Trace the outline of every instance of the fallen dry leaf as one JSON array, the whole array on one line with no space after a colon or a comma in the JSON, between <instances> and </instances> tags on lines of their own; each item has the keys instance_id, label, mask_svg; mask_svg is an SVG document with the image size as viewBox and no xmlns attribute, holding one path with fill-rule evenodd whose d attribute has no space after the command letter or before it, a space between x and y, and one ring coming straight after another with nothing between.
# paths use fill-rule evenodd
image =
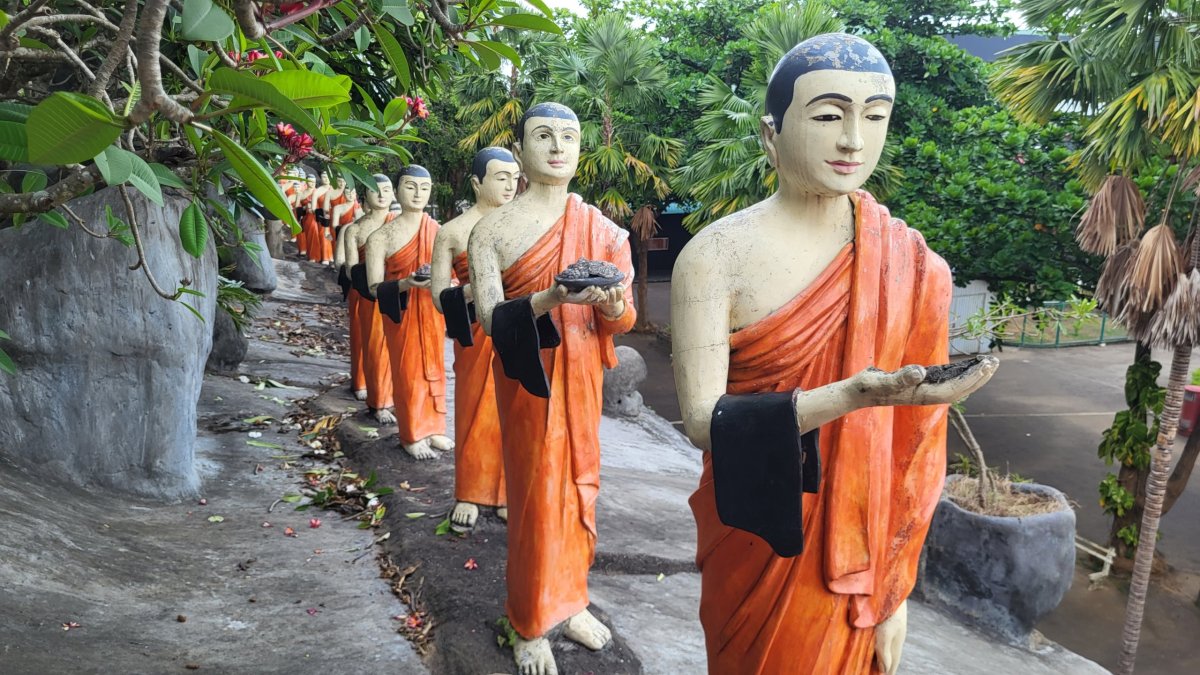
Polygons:
<instances>
[{"instance_id":1,"label":"fallen dry leaf","mask_svg":"<svg viewBox=\"0 0 1200 675\"><path fill-rule=\"evenodd\" d=\"M292 527L286 527L284 531L285 536L294 537L298 537L295 531Z\"/></svg>"}]
</instances>

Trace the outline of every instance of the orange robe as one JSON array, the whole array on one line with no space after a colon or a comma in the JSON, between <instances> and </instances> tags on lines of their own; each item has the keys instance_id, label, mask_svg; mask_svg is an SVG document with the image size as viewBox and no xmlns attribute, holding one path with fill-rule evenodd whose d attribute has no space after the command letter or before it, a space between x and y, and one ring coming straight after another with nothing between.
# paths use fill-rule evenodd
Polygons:
<instances>
[{"instance_id":1,"label":"orange robe","mask_svg":"<svg viewBox=\"0 0 1200 675\"><path fill-rule=\"evenodd\" d=\"M335 242L333 238L337 229L332 225L327 228L318 225L312 239L316 243L315 252L309 257L315 262L332 262L334 258L334 250ZM330 219L335 207L347 201L344 193L330 200L330 207L325 216Z\"/></svg>"},{"instance_id":2,"label":"orange robe","mask_svg":"<svg viewBox=\"0 0 1200 675\"><path fill-rule=\"evenodd\" d=\"M922 545L941 491L945 470L946 406L874 407L856 411L820 428L820 452L824 473L818 494L802 494L805 551L794 558L781 558L758 536L723 525L717 515L710 458L706 453L700 487L690 500L698 527L697 564L703 574L700 616L705 633L710 673L745 675L784 673L846 675L879 672L874 656L874 627L893 613L912 591ZM892 371L906 364L939 364L948 362L948 316L952 278L945 262L926 247L922 236L891 215L866 192L856 194L856 236L812 285L775 312L731 335L728 394L809 390L846 378L870 366Z\"/></svg>"},{"instance_id":3,"label":"orange robe","mask_svg":"<svg viewBox=\"0 0 1200 675\"><path fill-rule=\"evenodd\" d=\"M362 298L355 289L351 289L349 297L353 307L356 298L358 305L358 313L357 318L366 386L368 407L374 410L393 407L393 383L391 365L383 325L384 318L378 309L377 303ZM358 248L359 261L365 260L365 246ZM390 215L385 222L393 219Z\"/></svg>"},{"instance_id":4,"label":"orange robe","mask_svg":"<svg viewBox=\"0 0 1200 675\"><path fill-rule=\"evenodd\" d=\"M496 406L494 377L492 363L494 354L491 338L484 333L481 324L475 323L472 327L473 346L465 347L454 341L456 383L455 388L455 500L476 504L496 506L505 506L504 470L499 417ZM459 284L469 284L468 255L464 252L454 258L453 265Z\"/></svg>"},{"instance_id":5,"label":"orange robe","mask_svg":"<svg viewBox=\"0 0 1200 675\"><path fill-rule=\"evenodd\" d=\"M321 229L320 225L317 223L315 210L309 208L305 214L301 222L302 230L298 238L298 246L301 253L306 255L310 261L314 261L319 262L320 243L316 241L316 237Z\"/></svg>"},{"instance_id":6,"label":"orange robe","mask_svg":"<svg viewBox=\"0 0 1200 675\"><path fill-rule=\"evenodd\" d=\"M563 217L501 276L506 298L521 297L551 287L554 276L581 257L612 262L626 275L625 313L612 322L591 306L563 305L550 313L563 339L559 347L540 351L550 388L550 398L535 397L505 375L499 358L493 361L498 407L502 430L505 476L509 506L506 614L515 631L528 638L538 636L588 606L587 575L595 553L595 504L599 489L600 465L599 421L601 416L603 368L617 365L612 336L629 331L637 318L630 289L633 277L627 233L572 193Z\"/></svg>"},{"instance_id":7,"label":"orange robe","mask_svg":"<svg viewBox=\"0 0 1200 675\"><path fill-rule=\"evenodd\" d=\"M402 444L408 445L432 435L446 433L446 417L444 354L445 326L444 317L434 309L430 289L413 288L408 290L408 304L397 324L388 317L382 316L383 328L392 368L393 391L399 438ZM431 263L434 239L439 225L426 214L422 214L422 220L416 234L407 244L387 258L385 265L385 281L406 278L423 264Z\"/></svg>"}]
</instances>

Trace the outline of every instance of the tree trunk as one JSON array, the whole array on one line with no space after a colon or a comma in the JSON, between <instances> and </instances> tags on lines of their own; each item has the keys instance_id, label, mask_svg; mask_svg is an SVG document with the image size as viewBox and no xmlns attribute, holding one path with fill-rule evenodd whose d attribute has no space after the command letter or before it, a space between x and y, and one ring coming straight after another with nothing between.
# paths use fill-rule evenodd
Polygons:
<instances>
[{"instance_id":1,"label":"tree trunk","mask_svg":"<svg viewBox=\"0 0 1200 675\"><path fill-rule=\"evenodd\" d=\"M1127 545L1117 534L1128 526L1140 523L1145 505L1145 487L1149 469L1140 469L1121 463L1118 473L1118 481L1121 487L1134 496L1133 506L1120 516L1114 515L1110 530L1109 545L1117 551L1117 557L1113 564L1119 569L1125 572L1131 571L1131 562L1137 546ZM1134 362L1138 363L1151 358L1151 346L1139 340L1136 344Z\"/></svg>"},{"instance_id":2,"label":"tree trunk","mask_svg":"<svg viewBox=\"0 0 1200 675\"><path fill-rule=\"evenodd\" d=\"M1152 452L1150 473L1146 485L1146 503L1140 530L1123 631L1123 644L1118 671L1119 675L1132 675L1134 666L1157 537L1172 460L1172 448L1180 417L1184 387L1187 383L1192 347L1176 346L1172 360L1172 365L1157 443Z\"/></svg>"},{"instance_id":3,"label":"tree trunk","mask_svg":"<svg viewBox=\"0 0 1200 675\"><path fill-rule=\"evenodd\" d=\"M1197 459L1200 455L1200 431L1193 430L1172 473L1167 485L1163 511L1163 515L1168 514L1185 489L1192 473Z\"/></svg>"},{"instance_id":4,"label":"tree trunk","mask_svg":"<svg viewBox=\"0 0 1200 675\"><path fill-rule=\"evenodd\" d=\"M639 238L637 248L637 277L636 300L637 315L635 327L636 331L647 331L650 327L648 304L648 240Z\"/></svg>"}]
</instances>

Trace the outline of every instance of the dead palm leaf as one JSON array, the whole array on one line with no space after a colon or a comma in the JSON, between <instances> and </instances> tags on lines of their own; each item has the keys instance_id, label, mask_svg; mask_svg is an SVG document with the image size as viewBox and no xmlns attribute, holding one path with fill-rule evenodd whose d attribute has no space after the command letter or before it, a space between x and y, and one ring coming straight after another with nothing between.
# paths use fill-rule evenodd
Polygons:
<instances>
[{"instance_id":1,"label":"dead palm leaf","mask_svg":"<svg viewBox=\"0 0 1200 675\"><path fill-rule=\"evenodd\" d=\"M1200 270L1194 270L1189 274L1180 274L1173 291L1167 299L1160 311L1156 313L1150 327L1150 338L1155 346L1170 349L1180 346L1194 346L1200 343Z\"/></svg>"},{"instance_id":2,"label":"dead palm leaf","mask_svg":"<svg viewBox=\"0 0 1200 675\"><path fill-rule=\"evenodd\" d=\"M1150 229L1143 237L1130 274L1131 292L1131 301L1136 304L1139 311L1148 313L1159 309L1170 294L1183 269L1178 243L1171 228L1164 222Z\"/></svg>"},{"instance_id":3,"label":"dead palm leaf","mask_svg":"<svg viewBox=\"0 0 1200 675\"><path fill-rule=\"evenodd\" d=\"M636 237L638 242L645 242L654 236L658 230L658 225L655 212L651 205L647 204L641 207L635 214L630 223L629 230Z\"/></svg>"},{"instance_id":4,"label":"dead palm leaf","mask_svg":"<svg viewBox=\"0 0 1200 675\"><path fill-rule=\"evenodd\" d=\"M1146 207L1140 191L1136 184L1126 176L1110 175L1092 199L1081 220L1076 232L1076 238L1081 248L1090 253L1105 256L1112 255L1119 245L1137 236L1143 225Z\"/></svg>"},{"instance_id":5,"label":"dead palm leaf","mask_svg":"<svg viewBox=\"0 0 1200 675\"><path fill-rule=\"evenodd\" d=\"M1130 291L1129 274L1140 243L1139 239L1132 239L1116 249L1106 260L1098 280L1094 296L1100 308L1113 317L1118 319L1125 315Z\"/></svg>"}]
</instances>

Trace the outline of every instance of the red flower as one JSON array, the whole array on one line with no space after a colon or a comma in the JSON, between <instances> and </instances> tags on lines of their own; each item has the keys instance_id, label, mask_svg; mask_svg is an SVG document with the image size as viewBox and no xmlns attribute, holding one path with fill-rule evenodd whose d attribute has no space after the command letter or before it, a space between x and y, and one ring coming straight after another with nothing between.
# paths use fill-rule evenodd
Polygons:
<instances>
[{"instance_id":1,"label":"red flower","mask_svg":"<svg viewBox=\"0 0 1200 675\"><path fill-rule=\"evenodd\" d=\"M282 59L284 57L284 53L279 50L275 50L274 53L275 57L278 58Z\"/></svg>"},{"instance_id":2,"label":"red flower","mask_svg":"<svg viewBox=\"0 0 1200 675\"><path fill-rule=\"evenodd\" d=\"M409 107L410 115L414 115L419 118L424 119L428 117L429 111L422 97L411 97L405 96L405 99Z\"/></svg>"},{"instance_id":3,"label":"red flower","mask_svg":"<svg viewBox=\"0 0 1200 675\"><path fill-rule=\"evenodd\" d=\"M479 566L477 562L476 562L474 558L470 558L464 563L464 568L468 570L476 570Z\"/></svg>"},{"instance_id":4,"label":"red flower","mask_svg":"<svg viewBox=\"0 0 1200 675\"><path fill-rule=\"evenodd\" d=\"M257 50L252 50L246 54L246 60L249 62L253 62L259 59L266 58L267 54L261 51Z\"/></svg>"},{"instance_id":5,"label":"red flower","mask_svg":"<svg viewBox=\"0 0 1200 675\"><path fill-rule=\"evenodd\" d=\"M320 527L322 522L319 518L311 518L309 522L310 528L315 529Z\"/></svg>"},{"instance_id":6,"label":"red flower","mask_svg":"<svg viewBox=\"0 0 1200 675\"><path fill-rule=\"evenodd\" d=\"M405 618L405 623L408 628L413 629L419 628L423 625L423 621L418 615L414 614L410 614Z\"/></svg>"}]
</instances>

